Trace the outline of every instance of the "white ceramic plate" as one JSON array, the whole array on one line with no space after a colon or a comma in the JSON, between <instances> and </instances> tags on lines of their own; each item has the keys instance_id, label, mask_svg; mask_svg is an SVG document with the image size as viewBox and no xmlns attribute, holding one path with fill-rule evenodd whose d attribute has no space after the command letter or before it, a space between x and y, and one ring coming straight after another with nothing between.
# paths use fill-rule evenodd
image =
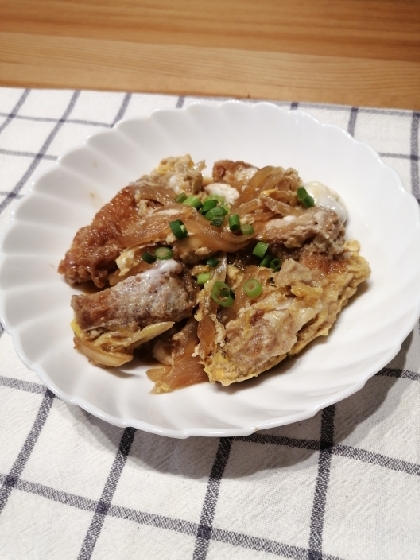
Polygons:
<instances>
[{"instance_id":1,"label":"white ceramic plate","mask_svg":"<svg viewBox=\"0 0 420 560\"><path fill-rule=\"evenodd\" d=\"M247 435L257 430L290 423L310 417L322 408L356 392L373 375L396 355L420 313L420 222L417 202L403 188L397 174L368 146L356 141L338 127L323 125L303 112L287 112L269 103L254 104L228 101L216 107L200 103L185 109L159 111L146 118L133 119L120 123L114 129L92 136L80 147L66 154L33 184L31 193L20 203L2 240L0 278L0 315L21 359L58 396L113 424L133 427L171 437ZM224 388L210 384L202 384L164 395L149 394L153 384L147 379L144 365L131 365L114 374L92 365L73 349L70 300L74 290L66 284L56 270L77 229L90 222L95 212L123 186L155 167L161 158L189 153L194 160L205 159L209 167L218 159L241 159L260 166L271 164L297 168L304 181L319 180L340 193L349 210L348 237L357 238L372 270L368 284L342 313L328 338L318 340L297 357L252 381Z\"/></svg>"}]
</instances>

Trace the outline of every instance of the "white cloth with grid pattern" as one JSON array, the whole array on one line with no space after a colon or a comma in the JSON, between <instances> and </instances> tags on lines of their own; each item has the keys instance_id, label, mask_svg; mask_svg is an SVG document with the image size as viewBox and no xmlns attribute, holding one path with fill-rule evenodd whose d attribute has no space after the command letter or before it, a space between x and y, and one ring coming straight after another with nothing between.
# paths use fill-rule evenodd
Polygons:
<instances>
[{"instance_id":1,"label":"white cloth with grid pattern","mask_svg":"<svg viewBox=\"0 0 420 560\"><path fill-rule=\"evenodd\" d=\"M267 560L271 558L365 560L420 558L420 336L418 323L397 357L356 394L318 413L314 418L247 437L171 439L107 424L59 400L19 361L8 334L0 327L0 556L1 560L130 559L158 560L215 559ZM33 178L66 150L76 146L87 136L126 117L150 114L153 109L187 105L196 100L172 96L0 88L0 232L4 229L19 198L24 197ZM301 108L323 122L338 125L374 147L399 174L406 189L419 198L419 115L408 111L368 109L326 105L298 104ZM286 108L297 104L278 103Z\"/></svg>"}]
</instances>

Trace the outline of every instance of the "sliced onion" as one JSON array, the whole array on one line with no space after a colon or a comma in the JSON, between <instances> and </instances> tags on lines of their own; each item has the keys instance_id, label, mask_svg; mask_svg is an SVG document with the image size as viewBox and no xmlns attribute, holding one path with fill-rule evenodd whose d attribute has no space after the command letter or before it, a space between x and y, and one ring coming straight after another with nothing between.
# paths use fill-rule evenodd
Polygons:
<instances>
[{"instance_id":1,"label":"sliced onion","mask_svg":"<svg viewBox=\"0 0 420 560\"><path fill-rule=\"evenodd\" d=\"M133 356L134 355L115 352L107 352L96 346L92 343L76 336L74 339L75 346L78 351L85 356L95 365L106 367L118 367L132 360Z\"/></svg>"},{"instance_id":2,"label":"sliced onion","mask_svg":"<svg viewBox=\"0 0 420 560\"><path fill-rule=\"evenodd\" d=\"M136 332L126 331L118 331L105 333L101 335L94 341L94 345L98 347L107 346L120 348L135 347L145 343L168 330L175 324L169 321L149 325L142 329Z\"/></svg>"}]
</instances>

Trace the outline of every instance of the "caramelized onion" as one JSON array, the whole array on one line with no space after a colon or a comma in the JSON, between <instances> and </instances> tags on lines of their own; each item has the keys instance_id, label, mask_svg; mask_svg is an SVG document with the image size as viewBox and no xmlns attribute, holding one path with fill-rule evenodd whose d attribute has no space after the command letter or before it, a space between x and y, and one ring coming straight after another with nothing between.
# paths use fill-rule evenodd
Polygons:
<instances>
[{"instance_id":1,"label":"caramelized onion","mask_svg":"<svg viewBox=\"0 0 420 560\"><path fill-rule=\"evenodd\" d=\"M204 370L204 366L200 363L197 357L190 356L186 358L181 362L176 364L171 368L167 366L152 368L146 371L148 376L155 384L152 393L163 393L168 392L202 382L208 381L208 377Z\"/></svg>"},{"instance_id":2,"label":"caramelized onion","mask_svg":"<svg viewBox=\"0 0 420 560\"><path fill-rule=\"evenodd\" d=\"M178 204L174 204L154 213L131 225L121 236L120 242L127 248L163 242L168 235L172 233L168 223L179 218L183 221L194 211L191 207Z\"/></svg>"},{"instance_id":3,"label":"caramelized onion","mask_svg":"<svg viewBox=\"0 0 420 560\"><path fill-rule=\"evenodd\" d=\"M155 384L152 393L159 393L167 392L201 382L208 381L207 375L204 371L204 367L200 362L198 356L193 356L194 350L198 342L197 331L197 323L192 317L180 332L176 333L172 338L172 366L165 365L152 368L146 371L147 375Z\"/></svg>"},{"instance_id":4,"label":"caramelized onion","mask_svg":"<svg viewBox=\"0 0 420 560\"><path fill-rule=\"evenodd\" d=\"M242 248L246 247L250 240L241 236L235 235L231 232L221 227L212 226L208 220L195 211L184 222L188 231L191 236L196 236L196 238L200 240L201 246L203 246L214 251L235 252Z\"/></svg>"},{"instance_id":5,"label":"caramelized onion","mask_svg":"<svg viewBox=\"0 0 420 560\"><path fill-rule=\"evenodd\" d=\"M292 215L299 215L302 213L300 209L289 205L279 200L276 200L269 196L262 195L261 198L265 205L272 211L276 214L283 216Z\"/></svg>"}]
</instances>

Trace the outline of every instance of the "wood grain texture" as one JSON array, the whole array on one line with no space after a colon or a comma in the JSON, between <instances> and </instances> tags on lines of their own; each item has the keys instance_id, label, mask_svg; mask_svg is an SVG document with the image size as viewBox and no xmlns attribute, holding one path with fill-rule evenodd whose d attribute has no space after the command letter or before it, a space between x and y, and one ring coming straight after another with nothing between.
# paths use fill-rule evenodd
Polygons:
<instances>
[{"instance_id":1,"label":"wood grain texture","mask_svg":"<svg viewBox=\"0 0 420 560\"><path fill-rule=\"evenodd\" d=\"M403 108L420 110L420 1L358 0L277 0L215 0L211 1L125 0L118 2L87 0L58 1L0 0L0 85L101 89L278 99Z\"/></svg>"}]
</instances>

